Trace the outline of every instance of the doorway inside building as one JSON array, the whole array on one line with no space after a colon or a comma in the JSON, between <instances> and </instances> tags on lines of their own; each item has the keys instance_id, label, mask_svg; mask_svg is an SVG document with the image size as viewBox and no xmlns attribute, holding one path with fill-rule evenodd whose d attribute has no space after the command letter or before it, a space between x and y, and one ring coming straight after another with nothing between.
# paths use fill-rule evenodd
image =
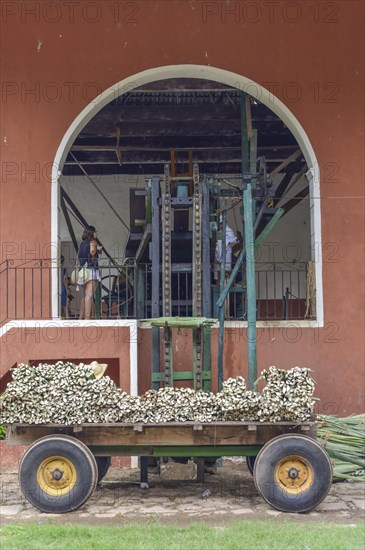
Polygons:
<instances>
[{"instance_id":1,"label":"doorway inside building","mask_svg":"<svg viewBox=\"0 0 365 550\"><path fill-rule=\"evenodd\" d=\"M193 213L191 208L193 167L197 167L200 181L206 181L209 188L209 218L211 297L210 315L214 316L218 290L215 281L214 266L220 233L219 215L223 202L227 215L227 224L236 240L232 247L232 268L240 253L243 227L243 212L240 191L244 174L260 174L270 185L270 195L266 205L267 217L281 207L285 212L256 253L256 283L258 320L318 319L318 260L315 256L314 242L318 242L318 220L313 215L313 164L289 125L263 101L238 87L214 80L191 78L167 78L139 86L112 99L87 122L70 145L59 180L62 215L59 220L62 252L67 247L67 270L72 271L76 262L76 252L84 225L89 224L96 226L105 251L99 262L102 278L99 300L99 318L149 318L152 314L152 289L151 276L153 255L152 234L150 230L152 181L160 180L160 203L166 168L170 177L171 197L177 203L170 209L171 253L171 295L173 315L190 316L193 311ZM245 321L245 283L242 269L231 290L226 309L226 319ZM77 316L78 301L76 296L73 315Z\"/></svg>"}]
</instances>

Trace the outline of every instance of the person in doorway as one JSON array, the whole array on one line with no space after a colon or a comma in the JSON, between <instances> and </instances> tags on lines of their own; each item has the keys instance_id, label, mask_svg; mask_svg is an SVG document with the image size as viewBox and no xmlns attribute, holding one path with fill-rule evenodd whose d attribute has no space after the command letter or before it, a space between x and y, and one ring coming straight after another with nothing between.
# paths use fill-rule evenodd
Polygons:
<instances>
[{"instance_id":1,"label":"person in doorway","mask_svg":"<svg viewBox=\"0 0 365 550\"><path fill-rule=\"evenodd\" d=\"M226 247L225 270L226 274L230 273L232 269L232 249L238 245L239 245L239 240L232 229L227 224L226 229ZM219 274L221 270L222 258L222 240L217 240L216 244L215 255L214 270L213 268L215 281L219 281Z\"/></svg>"},{"instance_id":2,"label":"person in doorway","mask_svg":"<svg viewBox=\"0 0 365 550\"><path fill-rule=\"evenodd\" d=\"M92 313L95 293L101 280L99 269L98 258L99 255L102 251L102 247L97 247L97 233L94 226L88 226L84 231L82 237L82 241L79 247L78 256L80 267L78 282L78 284L84 288L84 297L81 303L79 319L90 319Z\"/></svg>"},{"instance_id":3,"label":"person in doorway","mask_svg":"<svg viewBox=\"0 0 365 550\"><path fill-rule=\"evenodd\" d=\"M239 246L239 240L230 226L226 225L226 233L225 237L226 245L225 266L222 266L222 240L217 240L216 244L214 265L213 267L214 279L219 286L220 282L220 273L223 268L225 275L224 280L224 284L226 284L230 274L232 270L232 256L233 248ZM225 300L224 309L225 318L230 318L230 301L229 297Z\"/></svg>"},{"instance_id":4,"label":"person in doorway","mask_svg":"<svg viewBox=\"0 0 365 550\"><path fill-rule=\"evenodd\" d=\"M71 318L76 316L75 315L72 311L72 302L75 298L73 294L72 293L72 287L74 286L71 281L71 277L67 277L67 308L66 313L67 318Z\"/></svg>"}]
</instances>

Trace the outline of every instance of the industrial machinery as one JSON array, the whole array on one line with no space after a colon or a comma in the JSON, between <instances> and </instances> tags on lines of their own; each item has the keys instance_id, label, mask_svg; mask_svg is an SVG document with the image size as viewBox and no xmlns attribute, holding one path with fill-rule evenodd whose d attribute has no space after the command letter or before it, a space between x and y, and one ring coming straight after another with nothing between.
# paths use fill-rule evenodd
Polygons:
<instances>
[{"instance_id":1,"label":"industrial machinery","mask_svg":"<svg viewBox=\"0 0 365 550\"><path fill-rule=\"evenodd\" d=\"M199 175L198 164L192 164L191 175L171 176L170 164L165 165L164 176L150 179L148 190L131 190L132 196L136 193L145 199L145 207L141 209L141 202L131 200L131 227L137 229L136 221L145 228L131 233L126 252L133 256L136 263L138 319L174 318L174 327L179 328L177 317L216 318L219 322L219 345L218 356L219 378L219 390L223 379L223 339L225 312L232 296L236 313L240 307L240 318L248 322L249 334L249 384L252 389L256 376L256 302L254 254L257 247L262 243L283 214L283 209L270 207L274 192L272 180L267 176L265 158L254 158L251 162L252 172L247 172L233 183L220 176ZM193 376L186 373L174 373L172 353L172 327L167 323L161 329L163 333L163 357L160 358L160 336L158 328L152 328L152 386L156 389L162 384L173 385L174 380L193 379L195 389L210 389L210 328L198 325L193 328ZM229 231L227 224L227 214L232 208L240 206L244 239L238 245L240 249L232 267L226 256L230 244L226 242ZM214 281L212 275L212 267L216 259L216 249L219 244L220 258ZM150 259L150 273L144 273L146 257ZM136 216L144 216L145 220L136 220ZM142 302L147 295L148 303ZM188 230L190 220L191 231Z\"/></svg>"},{"instance_id":2,"label":"industrial machinery","mask_svg":"<svg viewBox=\"0 0 365 550\"><path fill-rule=\"evenodd\" d=\"M260 159L257 172L245 174L233 190L220 188L219 183L200 176L196 164L191 176L173 177L167 165L163 178L153 178L147 191L147 221L139 239L135 256L138 263L150 241L152 265L151 281L153 353L150 384L155 388L173 385L175 380L191 380L196 389L209 390L212 376L210 366L210 322L206 321L211 315L210 240L214 231L216 240L222 241L222 266L226 263L226 215L230 200L242 201L244 245L229 277L221 268L217 305L219 327L218 384L220 389L223 379L224 305L237 272L245 259L245 291L247 303L248 337L248 382L251 390L257 377L256 362L256 307L254 269L254 251L282 215L282 210L267 208L272 192L271 184L266 175L264 159ZM247 456L257 490L270 505L285 512L304 512L317 506L327 496L332 480L332 466L326 453L316 441L315 422L196 422L149 424L83 424L75 426L13 424L8 428L8 443L13 444L30 444L21 461L19 475L22 492L33 505L46 512L61 513L76 509L87 501L106 472L112 455L141 456L141 482L147 483L147 457L195 457L198 464L198 480L204 475L203 458L221 456ZM176 237L171 230L171 209L192 209L191 273L192 287L192 319L183 323L173 316L171 283L173 274L172 252ZM193 330L193 366L191 372L173 372L172 334L180 325ZM160 360L160 335L163 343L163 356ZM187 269L187 265L179 264L178 269Z\"/></svg>"}]
</instances>

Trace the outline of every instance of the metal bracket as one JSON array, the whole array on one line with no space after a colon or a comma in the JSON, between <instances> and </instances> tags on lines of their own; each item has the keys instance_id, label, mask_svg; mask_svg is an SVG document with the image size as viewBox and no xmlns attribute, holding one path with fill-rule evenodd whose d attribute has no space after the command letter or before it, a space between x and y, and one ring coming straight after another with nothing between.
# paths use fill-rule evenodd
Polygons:
<instances>
[{"instance_id":1,"label":"metal bracket","mask_svg":"<svg viewBox=\"0 0 365 550\"><path fill-rule=\"evenodd\" d=\"M133 428L134 432L138 432L143 433L144 431L144 426L141 424L135 424L134 426L133 424Z\"/></svg>"},{"instance_id":2,"label":"metal bracket","mask_svg":"<svg viewBox=\"0 0 365 550\"><path fill-rule=\"evenodd\" d=\"M203 429L203 428L202 424L196 424L193 426L193 430L196 431L202 431Z\"/></svg>"},{"instance_id":3,"label":"metal bracket","mask_svg":"<svg viewBox=\"0 0 365 550\"><path fill-rule=\"evenodd\" d=\"M74 426L72 427L73 433L82 432L83 430L82 426Z\"/></svg>"}]
</instances>

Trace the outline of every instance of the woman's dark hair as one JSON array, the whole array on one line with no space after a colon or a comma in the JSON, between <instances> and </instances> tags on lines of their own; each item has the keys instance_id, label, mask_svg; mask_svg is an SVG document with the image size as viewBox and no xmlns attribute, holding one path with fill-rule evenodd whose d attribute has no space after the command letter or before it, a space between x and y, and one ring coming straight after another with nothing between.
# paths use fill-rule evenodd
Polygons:
<instances>
[{"instance_id":1,"label":"woman's dark hair","mask_svg":"<svg viewBox=\"0 0 365 550\"><path fill-rule=\"evenodd\" d=\"M89 240L93 239L94 235L94 234L96 230L94 226L87 226L84 230L84 231L82 235L82 241Z\"/></svg>"}]
</instances>

